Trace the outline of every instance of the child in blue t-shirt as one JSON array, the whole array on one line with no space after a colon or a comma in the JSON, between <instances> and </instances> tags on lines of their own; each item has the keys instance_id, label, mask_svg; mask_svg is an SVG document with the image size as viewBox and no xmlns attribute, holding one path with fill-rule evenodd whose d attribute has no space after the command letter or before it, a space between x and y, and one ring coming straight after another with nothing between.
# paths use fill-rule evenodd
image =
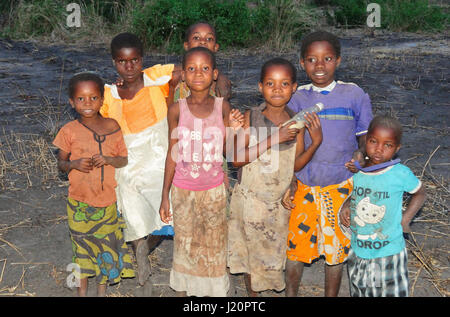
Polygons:
<instances>
[{"instance_id":1,"label":"child in blue t-shirt","mask_svg":"<svg viewBox=\"0 0 450 317\"><path fill-rule=\"evenodd\" d=\"M403 232L410 232L409 223L424 203L425 197L425 189L421 182L412 172L409 168L392 160L400 148L402 129L401 125L396 119L386 116L377 116L372 121L368 129L365 148L368 160L363 168L353 176L353 190L350 198L344 203L340 216L341 225L351 228L351 248L347 261L350 286L350 295L360 297L385 296L408 297L408 282L407 255ZM402 200L404 191L410 193L412 197L405 211L402 214ZM356 171L355 163L351 161L345 165L352 171Z\"/></svg>"}]
</instances>

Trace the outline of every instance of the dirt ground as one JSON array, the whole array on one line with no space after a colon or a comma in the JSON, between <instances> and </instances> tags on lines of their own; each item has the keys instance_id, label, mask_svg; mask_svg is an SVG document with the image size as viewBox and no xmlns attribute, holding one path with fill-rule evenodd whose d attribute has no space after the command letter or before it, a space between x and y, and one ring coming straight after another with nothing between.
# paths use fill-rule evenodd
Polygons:
<instances>
[{"instance_id":1,"label":"dirt ground","mask_svg":"<svg viewBox=\"0 0 450 317\"><path fill-rule=\"evenodd\" d=\"M106 45L88 44L82 48L69 45L55 45L26 41L21 43L0 38L0 180L0 296L73 297L77 292L67 286L68 266L71 260L71 249L65 211L68 180L56 170L55 150L50 143L60 126L74 117L67 100L66 88L68 80L74 73L86 70L97 71L109 82L114 82L116 77ZM450 48L447 34L425 35L384 32L378 31L372 36L364 30L336 31L342 40L342 63L337 72L337 80L356 83L371 95L374 113L390 113L398 117L404 126L403 146L399 157L422 179L428 191L428 200L412 224L413 233L407 243L409 254L410 297L439 297L449 295L449 220L448 216L449 192L449 109ZM219 69L228 75L233 83L232 105L242 110L255 106L262 100L256 87L262 62L276 55L262 52L227 52L218 54ZM150 256L152 271L151 281L153 286L137 287L136 279L128 279L108 288L108 297L137 296L173 297L175 293L168 286L173 241L166 238ZM299 296L323 297L324 279L324 261L320 260L305 269ZM161 63L179 62L179 56L149 55L145 59L145 66ZM232 276L231 296L246 296L242 276ZM348 281L345 267L340 296L349 296ZM298 52L280 54L298 66ZM266 291L262 295L268 297L283 297L285 293ZM305 73L299 70L298 79L300 84L308 83Z\"/></svg>"}]
</instances>

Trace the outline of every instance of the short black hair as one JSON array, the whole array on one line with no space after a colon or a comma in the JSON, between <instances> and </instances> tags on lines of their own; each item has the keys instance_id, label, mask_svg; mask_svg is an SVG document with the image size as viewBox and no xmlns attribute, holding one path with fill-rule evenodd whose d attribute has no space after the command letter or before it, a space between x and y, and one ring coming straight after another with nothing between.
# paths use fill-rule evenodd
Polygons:
<instances>
[{"instance_id":1,"label":"short black hair","mask_svg":"<svg viewBox=\"0 0 450 317\"><path fill-rule=\"evenodd\" d=\"M369 125L367 135L368 135L372 134L376 127L381 127L393 130L397 144L401 144L402 134L402 124L395 118L391 116L387 115L376 115L372 120Z\"/></svg>"},{"instance_id":2,"label":"short black hair","mask_svg":"<svg viewBox=\"0 0 450 317\"><path fill-rule=\"evenodd\" d=\"M213 65L213 69L217 69L215 54L207 48L206 47L198 46L200 47L195 47L190 49L184 53L182 63L182 68L184 69L185 67L187 58L191 55L195 53L200 52L204 53L210 57Z\"/></svg>"},{"instance_id":3,"label":"short black hair","mask_svg":"<svg viewBox=\"0 0 450 317\"><path fill-rule=\"evenodd\" d=\"M260 82L262 83L266 74L268 68L272 66L284 66L290 71L291 75L291 79L292 83L295 83L297 79L297 71L294 65L289 61L283 58L277 57L276 57L265 62L262 67L261 69L260 78Z\"/></svg>"},{"instance_id":4,"label":"short black hair","mask_svg":"<svg viewBox=\"0 0 450 317\"><path fill-rule=\"evenodd\" d=\"M70 99L73 99L75 92L76 87L78 83L82 82L91 81L97 84L99 90L102 98L104 95L104 82L101 77L94 73L90 72L81 72L83 73L78 73L73 76L69 81L68 90L68 94Z\"/></svg>"},{"instance_id":5,"label":"short black hair","mask_svg":"<svg viewBox=\"0 0 450 317\"><path fill-rule=\"evenodd\" d=\"M300 52L301 54L301 58L304 59L308 48L313 42L325 41L329 43L333 47L335 54L337 58L340 57L341 51L341 46L338 37L331 33L324 31L317 31L308 34L302 39L301 44L301 48Z\"/></svg>"},{"instance_id":6,"label":"short black hair","mask_svg":"<svg viewBox=\"0 0 450 317\"><path fill-rule=\"evenodd\" d=\"M141 56L143 57L144 55L143 43L142 42L137 36L131 33L125 32L126 33L121 33L115 36L112 40L110 45L111 53L113 60L117 55L119 50L123 48L136 48Z\"/></svg>"},{"instance_id":7,"label":"short black hair","mask_svg":"<svg viewBox=\"0 0 450 317\"><path fill-rule=\"evenodd\" d=\"M212 29L213 33L217 41L216 31L214 27L209 22L203 21L198 21L193 24L189 26L185 33L185 42L188 42L191 35L193 31L193 29L199 25L203 25L201 24L207 25Z\"/></svg>"}]
</instances>

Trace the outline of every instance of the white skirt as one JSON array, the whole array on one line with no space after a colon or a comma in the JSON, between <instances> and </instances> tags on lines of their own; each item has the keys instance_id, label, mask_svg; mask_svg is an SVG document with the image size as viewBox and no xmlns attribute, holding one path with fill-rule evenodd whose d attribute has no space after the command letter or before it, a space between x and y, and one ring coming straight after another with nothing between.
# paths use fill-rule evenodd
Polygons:
<instances>
[{"instance_id":1,"label":"white skirt","mask_svg":"<svg viewBox=\"0 0 450 317\"><path fill-rule=\"evenodd\" d=\"M124 231L124 237L125 241L132 241L146 236L168 225L161 221L159 213L162 191L164 174L165 162L168 146L168 129L167 118L163 120L139 133L124 135L124 139L128 150L128 163L125 167L116 169L116 179L118 184L116 189L118 209L121 212L126 224ZM173 232L173 228L169 228L169 232Z\"/></svg>"}]
</instances>

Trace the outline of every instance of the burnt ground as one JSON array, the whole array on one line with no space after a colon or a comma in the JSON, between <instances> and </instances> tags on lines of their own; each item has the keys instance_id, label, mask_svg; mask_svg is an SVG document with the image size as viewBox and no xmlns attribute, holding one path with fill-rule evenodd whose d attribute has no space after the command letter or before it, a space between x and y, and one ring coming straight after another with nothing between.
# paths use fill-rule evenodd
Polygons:
<instances>
[{"instance_id":1,"label":"burnt ground","mask_svg":"<svg viewBox=\"0 0 450 317\"><path fill-rule=\"evenodd\" d=\"M77 292L66 285L67 267L71 260L71 247L66 220L65 203L68 182L56 169L55 149L50 144L59 127L74 117L67 100L66 88L68 80L73 74L84 70L97 71L109 82L114 82L116 77L106 45L88 44L82 47L0 39L0 191L0 296L73 297ZM372 37L362 30L336 31L342 40L342 63L337 72L337 79L356 83L371 95L374 113L390 113L398 117L404 126L403 146L399 153L402 160L422 179L428 191L428 200L412 224L413 233L407 243L409 253L410 295L416 297L436 297L449 295L449 220L448 215L449 181L449 77L449 43L444 34L428 35L382 32L378 32ZM276 55L265 52L224 52L218 55L219 68L233 81L232 105L242 110L258 104L262 100L256 87L262 62ZM168 285L173 241L165 239L150 256L153 288L137 288L135 279L128 279L108 288L108 297L139 296L171 297L175 295ZM324 261L320 260L305 269L299 296L323 297ZM179 56L149 55L145 59L145 67L160 63L179 62ZM232 276L232 290L229 296L246 296L242 275ZM345 269L340 296L349 296L348 283ZM281 54L298 66L298 52ZM284 293L266 291L262 295L268 297L283 297ZM299 70L298 80L300 84L308 83L305 74ZM90 294L96 293L92 286Z\"/></svg>"}]
</instances>

